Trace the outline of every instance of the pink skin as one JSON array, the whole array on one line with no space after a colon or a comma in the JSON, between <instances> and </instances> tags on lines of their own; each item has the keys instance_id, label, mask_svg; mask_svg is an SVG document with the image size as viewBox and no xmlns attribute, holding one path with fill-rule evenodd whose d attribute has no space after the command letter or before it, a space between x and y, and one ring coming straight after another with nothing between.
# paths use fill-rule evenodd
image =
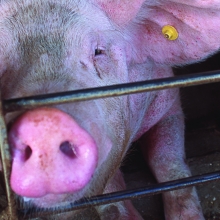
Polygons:
<instances>
[{"instance_id":1,"label":"pink skin","mask_svg":"<svg viewBox=\"0 0 220 220\"><path fill-rule=\"evenodd\" d=\"M17 97L79 89L173 76L171 66L197 62L216 52L220 46L220 5L218 1L184 1L148 0L131 0L128 5L127 0L91 0L87 1L45 0L8 0L0 3L0 67L2 98L7 99ZM185 163L183 114L180 106L178 89L160 91L59 105L48 108L40 108L32 111L11 113L6 114L6 122L10 124L14 122L9 132L9 138L13 159L12 164L11 185L14 191L23 198L41 207L54 207L68 203L83 197L122 189L124 184L119 172L118 168L131 143L142 136L142 147L146 159L159 183L192 175L188 167ZM201 208L194 187L164 194L165 214L167 220L203 219ZM97 207L101 219L105 219L109 206L117 206L119 219L142 219L129 202ZM163 25L172 25L177 29L179 36L175 41L166 40L161 32ZM73 154L65 143L64 150L60 150L61 144L68 141L73 148ZM54 117L60 119L55 122Z\"/></svg>"}]
</instances>

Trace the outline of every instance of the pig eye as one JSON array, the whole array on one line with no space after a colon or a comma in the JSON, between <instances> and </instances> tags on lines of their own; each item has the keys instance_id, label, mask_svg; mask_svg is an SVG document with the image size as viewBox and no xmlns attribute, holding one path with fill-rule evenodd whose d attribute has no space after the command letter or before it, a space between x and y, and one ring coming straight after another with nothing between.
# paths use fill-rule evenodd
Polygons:
<instances>
[{"instance_id":1,"label":"pig eye","mask_svg":"<svg viewBox=\"0 0 220 220\"><path fill-rule=\"evenodd\" d=\"M98 56L104 54L104 50L100 49L96 48L98 49L95 49L95 56Z\"/></svg>"}]
</instances>

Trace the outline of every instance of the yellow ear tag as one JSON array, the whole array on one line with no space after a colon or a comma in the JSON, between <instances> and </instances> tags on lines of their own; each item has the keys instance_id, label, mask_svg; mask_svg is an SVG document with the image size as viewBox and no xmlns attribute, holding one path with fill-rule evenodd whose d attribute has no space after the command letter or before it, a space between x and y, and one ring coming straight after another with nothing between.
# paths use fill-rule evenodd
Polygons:
<instances>
[{"instance_id":1,"label":"yellow ear tag","mask_svg":"<svg viewBox=\"0 0 220 220\"><path fill-rule=\"evenodd\" d=\"M176 40L178 37L178 33L176 29L172 26L168 25L167 25L162 28L162 32L165 38L169 40Z\"/></svg>"}]
</instances>

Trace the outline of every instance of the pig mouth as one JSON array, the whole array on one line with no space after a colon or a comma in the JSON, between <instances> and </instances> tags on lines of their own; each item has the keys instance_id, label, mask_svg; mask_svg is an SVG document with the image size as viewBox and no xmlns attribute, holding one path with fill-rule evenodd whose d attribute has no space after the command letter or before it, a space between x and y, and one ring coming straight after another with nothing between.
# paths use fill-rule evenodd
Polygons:
<instances>
[{"instance_id":1,"label":"pig mouth","mask_svg":"<svg viewBox=\"0 0 220 220\"><path fill-rule=\"evenodd\" d=\"M88 187L89 183L93 177L97 167L98 161L98 150L95 140L69 115L60 110L53 108L37 108L39 109L30 110L19 116L10 127L8 137L12 158L12 166L10 182L13 191L18 195L24 198L24 202L32 202L38 206L47 207L52 207L58 203L65 204L68 202L79 199Z\"/></svg>"}]
</instances>

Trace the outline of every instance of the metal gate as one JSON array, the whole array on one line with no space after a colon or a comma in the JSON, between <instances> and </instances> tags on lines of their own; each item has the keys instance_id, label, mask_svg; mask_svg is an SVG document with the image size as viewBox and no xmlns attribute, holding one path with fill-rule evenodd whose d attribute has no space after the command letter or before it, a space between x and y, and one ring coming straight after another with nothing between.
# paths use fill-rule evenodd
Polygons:
<instances>
[{"instance_id":1,"label":"metal gate","mask_svg":"<svg viewBox=\"0 0 220 220\"><path fill-rule=\"evenodd\" d=\"M213 181L220 179L220 171L212 173L171 181L133 190L127 190L119 192L91 197L92 198L85 198L70 204L66 207L62 207L62 211L58 209L54 211L49 209L28 210L16 208L15 196L11 190L9 184L9 179L11 166L9 148L7 141L7 131L4 120L3 113L15 111L23 109L24 110L30 109L38 107L60 103L65 103L79 101L84 101L93 99L106 98L110 97L151 91L179 87L185 87L195 85L211 83L216 82L220 82L220 71L214 71L212 72L208 72L197 74L192 74L185 76L177 76L168 78L146 81L117 85L73 91L28 97L6 100L2 100L0 107L0 117L1 137L0 144L1 156L6 193L8 204L7 208L0 214L0 219L4 220L8 219L12 220L19 219L28 219L36 217L40 215L47 215L69 211L84 208L90 206L106 204L123 200L137 198L157 194L168 191Z\"/></svg>"}]
</instances>

